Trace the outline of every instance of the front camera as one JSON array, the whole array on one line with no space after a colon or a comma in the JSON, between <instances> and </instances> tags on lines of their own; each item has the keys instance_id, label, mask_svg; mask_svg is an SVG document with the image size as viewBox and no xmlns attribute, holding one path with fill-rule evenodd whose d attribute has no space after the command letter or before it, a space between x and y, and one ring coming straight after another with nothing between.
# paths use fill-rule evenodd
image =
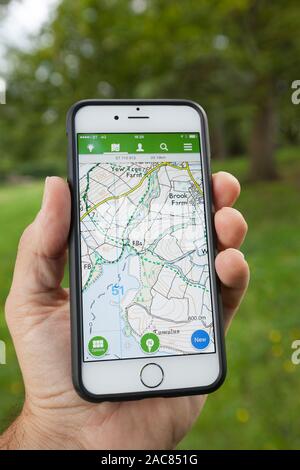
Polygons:
<instances>
[{"instance_id":1,"label":"front camera","mask_svg":"<svg viewBox=\"0 0 300 470\"><path fill-rule=\"evenodd\" d=\"M113 117L115 118L113 119L118 120L119 118L119 116L117 115Z\"/></svg>"}]
</instances>

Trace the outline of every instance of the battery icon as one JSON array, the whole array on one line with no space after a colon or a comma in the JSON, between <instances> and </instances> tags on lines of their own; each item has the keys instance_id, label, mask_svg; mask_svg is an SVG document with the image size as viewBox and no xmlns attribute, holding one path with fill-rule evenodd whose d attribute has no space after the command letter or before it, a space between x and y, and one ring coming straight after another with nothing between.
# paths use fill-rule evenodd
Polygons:
<instances>
[{"instance_id":1,"label":"battery icon","mask_svg":"<svg viewBox=\"0 0 300 470\"><path fill-rule=\"evenodd\" d=\"M191 134L190 133L189 138L196 138L196 135L195 134Z\"/></svg>"}]
</instances>

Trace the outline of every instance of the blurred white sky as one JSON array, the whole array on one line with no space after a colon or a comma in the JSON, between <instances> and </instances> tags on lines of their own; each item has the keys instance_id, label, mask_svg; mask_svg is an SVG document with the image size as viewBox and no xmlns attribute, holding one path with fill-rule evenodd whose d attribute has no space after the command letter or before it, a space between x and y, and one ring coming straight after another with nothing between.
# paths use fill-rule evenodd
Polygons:
<instances>
[{"instance_id":1,"label":"blurred white sky","mask_svg":"<svg viewBox=\"0 0 300 470\"><path fill-rule=\"evenodd\" d=\"M59 0L14 0L10 5L7 13L4 18L0 21L0 61L3 68L4 64L3 59L5 49L5 45L13 45L21 48L25 48L29 46L28 36L37 33L41 27L49 18L51 12L59 2Z\"/></svg>"}]
</instances>

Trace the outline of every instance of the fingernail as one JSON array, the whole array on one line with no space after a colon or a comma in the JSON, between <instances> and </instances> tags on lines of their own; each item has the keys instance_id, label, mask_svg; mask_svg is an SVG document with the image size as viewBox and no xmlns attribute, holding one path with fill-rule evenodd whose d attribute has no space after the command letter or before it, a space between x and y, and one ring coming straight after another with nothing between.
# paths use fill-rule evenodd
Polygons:
<instances>
[{"instance_id":1,"label":"fingernail","mask_svg":"<svg viewBox=\"0 0 300 470\"><path fill-rule=\"evenodd\" d=\"M42 202L42 208L46 205L48 194L48 188L50 177L47 176L45 180L44 186L44 190Z\"/></svg>"},{"instance_id":2,"label":"fingernail","mask_svg":"<svg viewBox=\"0 0 300 470\"><path fill-rule=\"evenodd\" d=\"M234 251L240 256L244 259L245 259L245 256L243 252L242 252L238 249L233 248Z\"/></svg>"}]
</instances>

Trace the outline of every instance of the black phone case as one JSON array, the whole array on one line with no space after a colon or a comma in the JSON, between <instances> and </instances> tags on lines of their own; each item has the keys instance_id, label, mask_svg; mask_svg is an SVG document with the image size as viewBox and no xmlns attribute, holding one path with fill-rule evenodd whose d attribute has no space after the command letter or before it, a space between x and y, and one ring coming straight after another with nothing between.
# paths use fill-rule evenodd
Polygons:
<instances>
[{"instance_id":1,"label":"black phone case","mask_svg":"<svg viewBox=\"0 0 300 470\"><path fill-rule=\"evenodd\" d=\"M71 218L71 227L69 241L69 267L70 289L71 324L72 373L73 383L78 394L84 399L91 402L134 400L153 397L172 397L211 393L221 386L225 379L226 373L226 361L223 318L222 306L219 281L215 271L214 260L217 253L216 246L216 238L213 220L213 208L211 180L209 139L207 117L202 107L193 101L185 100L160 99L150 100L109 100L91 99L77 102L69 110L67 116L68 160L68 178L71 194L72 205ZM75 116L78 110L87 105L99 106L104 105L146 105L148 104L161 106L165 105L188 106L193 107L199 114L201 122L201 136L203 153L201 157L203 168L203 182L205 197L205 208L207 228L207 235L213 305L216 310L215 331L215 338L218 343L220 370L219 376L215 382L208 387L184 388L168 390L151 390L143 392L103 395L95 395L86 390L83 384L81 366L83 355L82 346L82 316L80 260L80 253L78 248L80 244L80 213L78 179L77 146L75 131Z\"/></svg>"}]
</instances>

